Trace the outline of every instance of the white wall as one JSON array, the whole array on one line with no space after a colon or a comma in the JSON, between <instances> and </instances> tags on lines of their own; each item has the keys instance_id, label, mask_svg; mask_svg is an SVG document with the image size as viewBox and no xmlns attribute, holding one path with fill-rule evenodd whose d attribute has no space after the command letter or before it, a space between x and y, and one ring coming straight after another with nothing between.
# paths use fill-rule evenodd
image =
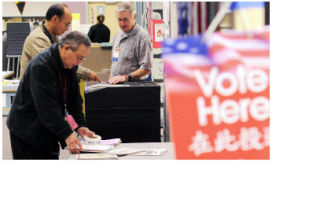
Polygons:
<instances>
[{"instance_id":1,"label":"white wall","mask_svg":"<svg viewBox=\"0 0 320 214\"><path fill-rule=\"evenodd\" d=\"M49 6L56 3L60 3L58 2L28 2L28 0L25 4L25 6L22 14L20 14L20 13L17 6L15 2L2 2L2 16L5 17L18 17L16 16L23 17L38 17L36 16L44 17Z\"/></svg>"}]
</instances>

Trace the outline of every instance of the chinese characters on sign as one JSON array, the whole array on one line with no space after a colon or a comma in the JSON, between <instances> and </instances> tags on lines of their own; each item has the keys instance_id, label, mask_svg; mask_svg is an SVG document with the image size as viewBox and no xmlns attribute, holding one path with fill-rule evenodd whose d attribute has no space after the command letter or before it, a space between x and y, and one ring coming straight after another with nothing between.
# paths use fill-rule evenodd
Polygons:
<instances>
[{"instance_id":1,"label":"chinese characters on sign","mask_svg":"<svg viewBox=\"0 0 320 214\"><path fill-rule=\"evenodd\" d=\"M163 44L163 56L165 65L166 81L166 86L169 104L171 136L176 148L176 155L178 159L269 159L269 85L269 28L260 31L254 32L253 37L248 37L245 33L233 31L221 33L215 33L203 43L200 37L181 38L174 40L166 40Z\"/></svg>"}]
</instances>

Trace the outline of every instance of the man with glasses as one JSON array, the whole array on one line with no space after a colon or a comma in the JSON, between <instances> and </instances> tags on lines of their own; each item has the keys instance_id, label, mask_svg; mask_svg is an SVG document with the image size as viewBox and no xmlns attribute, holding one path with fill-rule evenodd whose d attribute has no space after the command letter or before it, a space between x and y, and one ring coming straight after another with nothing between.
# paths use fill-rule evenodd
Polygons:
<instances>
[{"instance_id":1,"label":"man with glasses","mask_svg":"<svg viewBox=\"0 0 320 214\"><path fill-rule=\"evenodd\" d=\"M144 79L150 74L151 70L151 56L152 52L151 45L151 40L147 32L141 27L136 23L136 15L133 5L129 3L122 3L117 6L116 11L118 22L120 29L116 34L113 41L112 57L111 76L109 80L109 84L115 84L128 81L135 80L135 81Z\"/></svg>"},{"instance_id":2,"label":"man with glasses","mask_svg":"<svg viewBox=\"0 0 320 214\"><path fill-rule=\"evenodd\" d=\"M25 73L20 83L7 120L7 125L9 129L10 133L11 146L14 159L59 159L59 141L62 148L66 146L71 153L78 153L82 147L76 135L73 131L74 129L83 138L84 136L93 137L94 133L87 128L82 109L82 99L80 93L77 77L77 72L78 66L89 54L91 44L89 39L85 34L75 31L64 35L58 43L54 44L31 60L27 66Z\"/></svg>"},{"instance_id":3,"label":"man with glasses","mask_svg":"<svg viewBox=\"0 0 320 214\"><path fill-rule=\"evenodd\" d=\"M57 37L67 31L70 25L72 20L72 16L70 11L67 5L63 4L55 4L50 6L46 14L46 20L42 23L33 31L29 35L26 39L23 48L21 60L20 79L22 79L27 65L30 60L38 54L44 50L48 48L53 44L59 41ZM78 73L78 78L85 80L89 80L101 82L101 79L97 76L95 72L89 70L89 69L79 66Z\"/></svg>"}]
</instances>

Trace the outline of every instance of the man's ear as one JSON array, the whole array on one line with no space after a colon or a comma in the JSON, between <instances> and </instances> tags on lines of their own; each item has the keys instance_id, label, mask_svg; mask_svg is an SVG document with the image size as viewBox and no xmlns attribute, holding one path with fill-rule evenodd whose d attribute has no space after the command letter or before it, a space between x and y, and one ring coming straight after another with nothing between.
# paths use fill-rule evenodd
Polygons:
<instances>
[{"instance_id":1,"label":"man's ear","mask_svg":"<svg viewBox=\"0 0 320 214\"><path fill-rule=\"evenodd\" d=\"M59 17L56 15L54 15L51 20L51 21L55 23L59 22Z\"/></svg>"},{"instance_id":2,"label":"man's ear","mask_svg":"<svg viewBox=\"0 0 320 214\"><path fill-rule=\"evenodd\" d=\"M134 20L136 20L137 14L135 12L134 16Z\"/></svg>"},{"instance_id":3,"label":"man's ear","mask_svg":"<svg viewBox=\"0 0 320 214\"><path fill-rule=\"evenodd\" d=\"M72 48L70 44L65 44L63 47L64 51L68 51L73 49Z\"/></svg>"}]
</instances>

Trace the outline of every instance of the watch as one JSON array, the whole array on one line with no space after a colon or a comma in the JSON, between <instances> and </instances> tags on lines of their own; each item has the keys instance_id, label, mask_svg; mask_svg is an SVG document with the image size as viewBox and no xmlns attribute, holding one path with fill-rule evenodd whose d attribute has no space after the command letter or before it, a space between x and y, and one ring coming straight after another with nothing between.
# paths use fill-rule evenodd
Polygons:
<instances>
[{"instance_id":1,"label":"watch","mask_svg":"<svg viewBox=\"0 0 320 214\"><path fill-rule=\"evenodd\" d=\"M128 77L128 81L131 81L132 77L131 74L128 74L127 77Z\"/></svg>"}]
</instances>

